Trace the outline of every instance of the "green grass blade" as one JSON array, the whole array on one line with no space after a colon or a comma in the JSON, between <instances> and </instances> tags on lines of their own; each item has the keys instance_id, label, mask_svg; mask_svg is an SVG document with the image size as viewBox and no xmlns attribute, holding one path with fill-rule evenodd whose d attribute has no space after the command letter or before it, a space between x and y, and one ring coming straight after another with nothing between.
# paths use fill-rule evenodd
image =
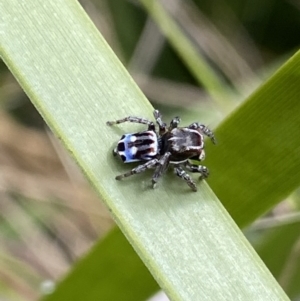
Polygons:
<instances>
[{"instance_id":1,"label":"green grass blade","mask_svg":"<svg viewBox=\"0 0 300 301\"><path fill-rule=\"evenodd\" d=\"M139 0L144 6L148 14L153 18L175 50L181 58L200 85L203 85L204 89L211 95L214 100L218 102L221 107L225 106L223 93L228 90L224 83L213 69L201 55L194 45L191 42L184 34L164 9L159 1L149 0Z\"/></svg>"},{"instance_id":2,"label":"green grass blade","mask_svg":"<svg viewBox=\"0 0 300 301\"><path fill-rule=\"evenodd\" d=\"M300 185L300 137L299 133L300 111L300 52L298 52L246 101L219 126L216 131L216 136L218 140L218 147L207 146L207 158L206 163L210 168L212 175L209 180L209 184L237 223L241 226L245 226L293 192Z\"/></svg>"},{"instance_id":3,"label":"green grass blade","mask_svg":"<svg viewBox=\"0 0 300 301\"><path fill-rule=\"evenodd\" d=\"M6 1L0 0L1 19L0 36L2 57L51 128L67 147L105 202L120 227L155 278L172 300L287 300L286 296L205 182L200 185L199 193L193 193L181 182L172 175L165 176L157 190L149 189L149 173L120 183L114 180L115 175L129 169L124 165L111 156L112 146L124 131L134 131L142 127L127 124L121 129L108 128L104 125L107 119L114 119L129 115L140 115L151 118L152 108L85 14L77 2L65 0L42 1L44 0L27 1L26 5L18 0L11 0L8 6ZM80 288L76 288L73 292L74 300ZM97 295L101 300L101 290L97 290ZM48 299L55 300L55 293Z\"/></svg>"},{"instance_id":4,"label":"green grass blade","mask_svg":"<svg viewBox=\"0 0 300 301\"><path fill-rule=\"evenodd\" d=\"M265 230L265 232L256 245L255 243L255 248L272 273L280 283L290 297L291 298L296 298L300 293L299 283L300 275L299 268L300 264L299 249L300 241L299 239L300 223L296 222Z\"/></svg>"},{"instance_id":5,"label":"green grass blade","mask_svg":"<svg viewBox=\"0 0 300 301\"><path fill-rule=\"evenodd\" d=\"M119 300L127 301L138 300L145 300L151 296L153 292L159 290L158 286L151 275L123 235L118 229L114 229L104 240L96 244L85 258L77 263L74 270L61 284L54 295L47 296L44 300L54 300L58 301L73 300L83 300L87 301L102 300L110 301Z\"/></svg>"}]
</instances>

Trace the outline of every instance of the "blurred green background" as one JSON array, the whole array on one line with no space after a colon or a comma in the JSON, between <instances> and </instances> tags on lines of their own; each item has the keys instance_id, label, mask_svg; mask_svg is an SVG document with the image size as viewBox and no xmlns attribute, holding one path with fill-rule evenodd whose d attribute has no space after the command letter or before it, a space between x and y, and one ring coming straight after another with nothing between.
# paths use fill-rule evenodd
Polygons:
<instances>
[{"instance_id":1,"label":"blurred green background","mask_svg":"<svg viewBox=\"0 0 300 301\"><path fill-rule=\"evenodd\" d=\"M196 120L209 124L213 129L235 106L241 102L279 66L299 48L300 36L300 4L298 0L229 1L161 1L167 11L181 28L185 35L226 85L221 103L210 98L146 12L138 1L103 1L85 1L80 3L153 105L162 111L166 120L179 114L186 124ZM42 119L3 63L0 63L0 185L1 189L0 214L0 300L37 300L40 295L51 291L54 282L67 272L71 265L90 248L98 238L104 235L114 226L110 216L68 155L47 128ZM295 193L247 229L245 233L269 268L292 300L300 300L300 236L299 191Z\"/></svg>"}]
</instances>

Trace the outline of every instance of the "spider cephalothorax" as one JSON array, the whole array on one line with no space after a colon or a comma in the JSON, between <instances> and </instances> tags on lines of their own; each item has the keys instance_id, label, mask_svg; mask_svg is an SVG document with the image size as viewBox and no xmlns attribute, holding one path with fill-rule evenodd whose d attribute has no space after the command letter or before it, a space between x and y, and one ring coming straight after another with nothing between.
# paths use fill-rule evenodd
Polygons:
<instances>
[{"instance_id":1,"label":"spider cephalothorax","mask_svg":"<svg viewBox=\"0 0 300 301\"><path fill-rule=\"evenodd\" d=\"M106 125L111 125L126 122L131 122L149 125L146 131L128 134L122 136L114 150L114 155L119 155L124 163L128 163L138 161L144 161L146 162L134 168L130 171L115 178L118 180L139 173L151 168L156 168L152 178L153 188L156 184L159 177L163 174L170 164L172 164L176 175L185 180L194 191L198 191L196 185L184 168L192 172L197 172L201 174L200 179L206 178L209 174L208 169L202 165L191 164L189 159L200 161L204 160L205 156L204 147L204 135L209 136L214 144L216 141L213 132L204 125L197 123L193 123L186 127L178 127L180 120L179 116L171 120L169 127L162 121L160 112L154 109L154 116L160 130L156 133L155 125L152 121L142 118L130 116L116 121L108 121Z\"/></svg>"}]
</instances>

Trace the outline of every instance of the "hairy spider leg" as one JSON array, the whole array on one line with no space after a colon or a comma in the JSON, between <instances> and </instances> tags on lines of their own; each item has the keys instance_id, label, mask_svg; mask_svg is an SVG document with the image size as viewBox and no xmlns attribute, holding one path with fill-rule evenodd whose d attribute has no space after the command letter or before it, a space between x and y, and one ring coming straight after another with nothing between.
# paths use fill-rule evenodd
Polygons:
<instances>
[{"instance_id":1,"label":"hairy spider leg","mask_svg":"<svg viewBox=\"0 0 300 301\"><path fill-rule=\"evenodd\" d=\"M107 125L111 126L115 124L118 124L126 122L130 122L135 123L144 124L148 125L148 130L156 131L155 130L155 126L153 122L146 119L139 117L130 116L114 121L107 121Z\"/></svg>"},{"instance_id":2,"label":"hairy spider leg","mask_svg":"<svg viewBox=\"0 0 300 301\"><path fill-rule=\"evenodd\" d=\"M158 124L159 128L159 134L160 136L164 134L166 131L167 124L162 121L162 117L161 113L157 110L154 110L153 114L157 124Z\"/></svg>"},{"instance_id":3,"label":"hairy spider leg","mask_svg":"<svg viewBox=\"0 0 300 301\"><path fill-rule=\"evenodd\" d=\"M195 122L188 126L188 128L198 130L203 134L210 138L213 143L216 144L216 139L213 132L206 126L203 124L202 124Z\"/></svg>"},{"instance_id":4,"label":"hairy spider leg","mask_svg":"<svg viewBox=\"0 0 300 301\"><path fill-rule=\"evenodd\" d=\"M153 159L132 169L132 170L123 174L116 176L115 180L120 180L126 177L132 176L132 175L141 173L156 166L158 163L158 159L154 158L156 159Z\"/></svg>"},{"instance_id":5,"label":"hairy spider leg","mask_svg":"<svg viewBox=\"0 0 300 301\"><path fill-rule=\"evenodd\" d=\"M156 185L159 177L160 177L167 168L169 164L169 158L171 155L171 153L170 152L166 152L159 160L156 168L152 178L152 184L154 189Z\"/></svg>"},{"instance_id":6,"label":"hairy spider leg","mask_svg":"<svg viewBox=\"0 0 300 301\"><path fill-rule=\"evenodd\" d=\"M179 116L177 116L173 118L170 123L169 130L170 131L175 128L177 128L181 120Z\"/></svg>"},{"instance_id":7,"label":"hairy spider leg","mask_svg":"<svg viewBox=\"0 0 300 301\"><path fill-rule=\"evenodd\" d=\"M198 191L195 183L192 179L190 175L181 167L177 165L177 166L174 167L174 170L177 176L184 180L189 185L187 186L191 187L194 192Z\"/></svg>"},{"instance_id":8,"label":"hairy spider leg","mask_svg":"<svg viewBox=\"0 0 300 301\"><path fill-rule=\"evenodd\" d=\"M185 164L186 169L194 173L199 173L201 174L199 178L201 180L207 178L209 175L209 171L207 167L202 165L191 164L190 162L186 161Z\"/></svg>"}]
</instances>

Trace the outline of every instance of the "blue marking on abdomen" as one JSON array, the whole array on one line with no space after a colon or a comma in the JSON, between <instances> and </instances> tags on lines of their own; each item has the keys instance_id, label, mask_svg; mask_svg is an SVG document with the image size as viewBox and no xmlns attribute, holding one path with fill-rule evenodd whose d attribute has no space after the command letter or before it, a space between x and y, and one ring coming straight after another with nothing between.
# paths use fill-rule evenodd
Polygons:
<instances>
[{"instance_id":1,"label":"blue marking on abdomen","mask_svg":"<svg viewBox=\"0 0 300 301\"><path fill-rule=\"evenodd\" d=\"M141 161L141 159L137 159L135 156L135 154L133 154L131 149L129 146L130 143L132 143L131 141L131 137L135 135L133 134L125 134L123 139L119 141L119 143L123 142L125 147L125 150L123 151L119 151L119 155L121 155L125 156L126 159L122 162L127 163Z\"/></svg>"},{"instance_id":2,"label":"blue marking on abdomen","mask_svg":"<svg viewBox=\"0 0 300 301\"><path fill-rule=\"evenodd\" d=\"M147 161L153 159L153 157L157 155L158 142L157 141L156 134L152 131L144 131L144 132L125 134L122 136L118 144L117 151L124 163L127 163L141 161Z\"/></svg>"}]
</instances>

